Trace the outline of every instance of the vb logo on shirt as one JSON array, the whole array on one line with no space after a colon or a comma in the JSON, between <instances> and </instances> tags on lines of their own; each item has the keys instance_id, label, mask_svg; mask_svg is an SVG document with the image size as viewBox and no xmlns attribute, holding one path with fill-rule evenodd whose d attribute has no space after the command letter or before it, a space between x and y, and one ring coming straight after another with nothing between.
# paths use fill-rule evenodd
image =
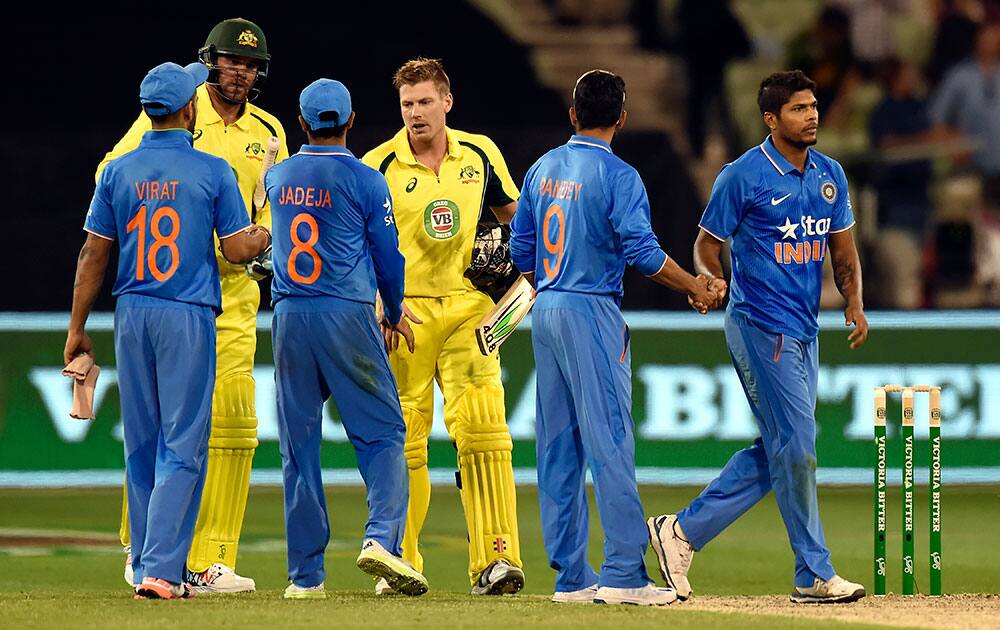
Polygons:
<instances>
[{"instance_id":1,"label":"vb logo on shirt","mask_svg":"<svg viewBox=\"0 0 1000 630\"><path fill-rule=\"evenodd\" d=\"M460 227L459 210L456 204L449 200L443 199L433 201L425 208L424 219L425 230L433 239L448 239L458 233Z\"/></svg>"},{"instance_id":2,"label":"vb logo on shirt","mask_svg":"<svg viewBox=\"0 0 1000 630\"><path fill-rule=\"evenodd\" d=\"M801 217L799 223L794 223L787 216L784 224L775 227L781 234L781 240L774 243L774 256L777 264L803 264L822 261L825 256L827 244L826 236L829 231L831 223L831 218L815 219L810 215ZM799 239L799 228L803 239ZM823 237L816 239L812 239L808 237Z\"/></svg>"}]
</instances>

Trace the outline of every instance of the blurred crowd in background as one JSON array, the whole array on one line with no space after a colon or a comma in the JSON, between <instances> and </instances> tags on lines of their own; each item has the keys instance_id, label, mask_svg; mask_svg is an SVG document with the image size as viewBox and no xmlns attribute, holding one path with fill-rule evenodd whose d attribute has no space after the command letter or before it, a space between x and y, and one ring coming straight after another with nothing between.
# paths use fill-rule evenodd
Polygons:
<instances>
[{"instance_id":1,"label":"blurred crowd in background","mask_svg":"<svg viewBox=\"0 0 1000 630\"><path fill-rule=\"evenodd\" d=\"M639 34L641 45L673 58L683 78L683 129L678 144L685 145L704 202L719 168L761 140L765 133L755 104L757 82L770 70L800 68L816 82L821 116L819 149L841 161L851 181L858 236L864 254L867 305L879 309L1000 307L1000 0L636 0L626 3L603 0L549 0L560 22L567 25L629 23ZM831 290L826 295L834 306L838 294Z\"/></svg>"}]
</instances>

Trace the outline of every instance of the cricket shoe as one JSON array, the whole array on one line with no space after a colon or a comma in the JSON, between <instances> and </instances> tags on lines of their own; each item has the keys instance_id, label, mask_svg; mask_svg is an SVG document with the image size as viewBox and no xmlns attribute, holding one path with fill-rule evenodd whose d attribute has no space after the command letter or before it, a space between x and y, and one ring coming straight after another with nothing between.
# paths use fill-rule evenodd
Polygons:
<instances>
[{"instance_id":1,"label":"cricket shoe","mask_svg":"<svg viewBox=\"0 0 1000 630\"><path fill-rule=\"evenodd\" d=\"M863 585L850 582L835 574L830 580L815 579L812 587L796 587L789 598L792 602L802 604L825 604L850 603L865 597L866 593Z\"/></svg>"},{"instance_id":2,"label":"cricket shoe","mask_svg":"<svg viewBox=\"0 0 1000 630\"><path fill-rule=\"evenodd\" d=\"M659 588L650 583L640 588L619 588L606 586L598 588L593 600L594 604L618 604L642 606L663 606L671 604L677 600L677 593L671 588Z\"/></svg>"},{"instance_id":3,"label":"cricket shoe","mask_svg":"<svg viewBox=\"0 0 1000 630\"><path fill-rule=\"evenodd\" d=\"M326 599L326 595L324 583L321 583L315 586L307 587L301 587L292 583L284 590L283 599L295 599L299 600L310 599Z\"/></svg>"},{"instance_id":4,"label":"cricket shoe","mask_svg":"<svg viewBox=\"0 0 1000 630\"><path fill-rule=\"evenodd\" d=\"M140 585L135 587L134 599L183 599L195 597L195 593L188 584L184 583L180 584L174 584L162 579L151 577L145 577Z\"/></svg>"},{"instance_id":5,"label":"cricket shoe","mask_svg":"<svg viewBox=\"0 0 1000 630\"><path fill-rule=\"evenodd\" d=\"M570 603L589 604L593 603L595 597L598 591L597 584L574 591L556 591L551 598L552 603Z\"/></svg>"},{"instance_id":6,"label":"cricket shoe","mask_svg":"<svg viewBox=\"0 0 1000 630\"><path fill-rule=\"evenodd\" d=\"M475 595L496 595L513 594L518 592L524 587L524 574L521 569L510 564L505 560L499 559L488 565L479 576L471 592Z\"/></svg>"},{"instance_id":7,"label":"cricket shoe","mask_svg":"<svg viewBox=\"0 0 1000 630\"><path fill-rule=\"evenodd\" d=\"M254 580L237 574L229 567L220 563L214 563L205 570L197 573L186 570L185 575L185 580L197 593L225 593L252 592L256 590Z\"/></svg>"},{"instance_id":8,"label":"cricket shoe","mask_svg":"<svg viewBox=\"0 0 1000 630\"><path fill-rule=\"evenodd\" d=\"M656 554L660 571L668 587L676 591L678 600L685 601L693 594L687 575L693 559L694 549L683 536L676 515L671 514L648 518L646 522L649 534L650 543Z\"/></svg>"},{"instance_id":9,"label":"cricket shoe","mask_svg":"<svg viewBox=\"0 0 1000 630\"><path fill-rule=\"evenodd\" d=\"M123 550L126 555L123 577L128 585L134 588L134 584L133 580L134 576L132 564L133 559L131 549L131 545L126 545Z\"/></svg>"},{"instance_id":10,"label":"cricket shoe","mask_svg":"<svg viewBox=\"0 0 1000 630\"><path fill-rule=\"evenodd\" d=\"M428 592L428 583L425 577L403 558L391 554L379 543L373 539L365 539L356 562L359 569L377 579L384 579L389 587L396 592L412 596L418 596Z\"/></svg>"}]
</instances>

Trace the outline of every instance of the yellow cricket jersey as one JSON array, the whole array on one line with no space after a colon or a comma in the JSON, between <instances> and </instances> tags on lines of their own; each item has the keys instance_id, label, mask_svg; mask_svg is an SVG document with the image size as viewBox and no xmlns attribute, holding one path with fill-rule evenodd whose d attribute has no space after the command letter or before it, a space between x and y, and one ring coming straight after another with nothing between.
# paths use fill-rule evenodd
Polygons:
<instances>
[{"instance_id":1,"label":"yellow cricket jersey","mask_svg":"<svg viewBox=\"0 0 1000 630\"><path fill-rule=\"evenodd\" d=\"M383 173L387 180L392 197L400 248L405 257L405 295L413 297L444 297L476 290L473 284L463 275L470 263L479 217L491 207L503 206L518 199L519 192L496 145L488 137L447 128L448 152L437 174L414 158L405 126L391 139L364 155L361 161Z\"/></svg>"},{"instance_id":2,"label":"yellow cricket jersey","mask_svg":"<svg viewBox=\"0 0 1000 630\"><path fill-rule=\"evenodd\" d=\"M212 105L206 84L197 87L197 116L194 137L194 148L225 159L233 169L244 201L253 222L270 228L270 210L267 204L261 209L254 209L252 205L253 193L256 187L268 140L272 135L279 138L279 149L275 163L288 157L285 133L277 118L251 103L246 104L243 115L228 127ZM145 113L141 113L124 136L104 158L97 168L97 178L108 162L136 148L145 132L151 129L151 121ZM217 250L217 258L221 275L244 273L244 266L230 264Z\"/></svg>"}]
</instances>

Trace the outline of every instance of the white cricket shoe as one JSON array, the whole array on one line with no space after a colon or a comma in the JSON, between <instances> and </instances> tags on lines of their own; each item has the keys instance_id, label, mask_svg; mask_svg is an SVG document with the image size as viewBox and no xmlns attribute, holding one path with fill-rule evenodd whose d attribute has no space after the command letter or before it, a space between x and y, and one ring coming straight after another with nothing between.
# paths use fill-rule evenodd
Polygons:
<instances>
[{"instance_id":1,"label":"white cricket shoe","mask_svg":"<svg viewBox=\"0 0 1000 630\"><path fill-rule=\"evenodd\" d=\"M295 599L299 600L308 599L326 599L325 584L321 582L320 584L309 587L300 587L292 583L284 590L283 599Z\"/></svg>"},{"instance_id":2,"label":"white cricket shoe","mask_svg":"<svg viewBox=\"0 0 1000 630\"><path fill-rule=\"evenodd\" d=\"M850 582L835 574L829 581L816 578L812 587L796 587L789 598L792 602L802 604L829 604L854 602L866 596L864 585Z\"/></svg>"},{"instance_id":3,"label":"white cricket shoe","mask_svg":"<svg viewBox=\"0 0 1000 630\"><path fill-rule=\"evenodd\" d=\"M666 606L677 600L677 593L671 588L659 588L650 583L640 588L619 588L606 586L598 588L593 600L595 604L619 604L643 606Z\"/></svg>"},{"instance_id":4,"label":"white cricket shoe","mask_svg":"<svg viewBox=\"0 0 1000 630\"><path fill-rule=\"evenodd\" d=\"M675 513L650 518L646 520L651 545L656 554L660 571L668 587L676 591L678 599L685 601L692 595L692 589L687 576L694 554L694 549L684 537Z\"/></svg>"},{"instance_id":5,"label":"white cricket shoe","mask_svg":"<svg viewBox=\"0 0 1000 630\"><path fill-rule=\"evenodd\" d=\"M425 577L403 558L391 554L379 543L373 539L365 539L361 551L356 561L358 568L376 579L384 579L386 583L392 590L406 595L417 596L422 595L428 591L428 583Z\"/></svg>"},{"instance_id":6,"label":"white cricket shoe","mask_svg":"<svg viewBox=\"0 0 1000 630\"><path fill-rule=\"evenodd\" d=\"M123 578L130 587L135 587L133 580L134 576L132 564L133 557L131 551L131 545L127 545L122 549L126 555Z\"/></svg>"},{"instance_id":7,"label":"white cricket shoe","mask_svg":"<svg viewBox=\"0 0 1000 630\"><path fill-rule=\"evenodd\" d=\"M389 595L393 595L397 594L395 590L389 585L388 581L384 578L380 578L376 581L374 589L377 596Z\"/></svg>"},{"instance_id":8,"label":"white cricket shoe","mask_svg":"<svg viewBox=\"0 0 1000 630\"><path fill-rule=\"evenodd\" d=\"M496 595L513 594L518 592L524 587L524 575L523 570L502 559L498 559L489 565L480 574L471 592L475 595Z\"/></svg>"},{"instance_id":9,"label":"white cricket shoe","mask_svg":"<svg viewBox=\"0 0 1000 630\"><path fill-rule=\"evenodd\" d=\"M220 563L214 563L204 571L197 573L185 570L185 580L196 593L225 593L252 592L256 590L254 580L237 574L229 567Z\"/></svg>"},{"instance_id":10,"label":"white cricket shoe","mask_svg":"<svg viewBox=\"0 0 1000 630\"><path fill-rule=\"evenodd\" d=\"M551 598L551 601L555 603L569 603L592 604L598 590L597 584L574 591L564 592L556 591Z\"/></svg>"}]
</instances>

